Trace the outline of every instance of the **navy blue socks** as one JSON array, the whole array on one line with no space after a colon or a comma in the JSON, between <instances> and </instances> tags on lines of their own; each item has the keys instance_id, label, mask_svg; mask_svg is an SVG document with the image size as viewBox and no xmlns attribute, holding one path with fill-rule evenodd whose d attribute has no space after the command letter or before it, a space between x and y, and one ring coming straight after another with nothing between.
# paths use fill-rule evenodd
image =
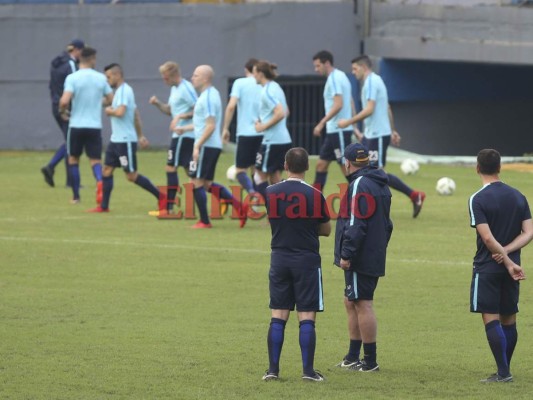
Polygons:
<instances>
[{"instance_id":1,"label":"navy blue socks","mask_svg":"<svg viewBox=\"0 0 533 400\"><path fill-rule=\"evenodd\" d=\"M497 365L499 376L505 377L510 374L509 369L507 358L507 340L499 320L495 320L490 322L485 325L486 335L492 352Z\"/></svg>"},{"instance_id":2,"label":"navy blue socks","mask_svg":"<svg viewBox=\"0 0 533 400\"><path fill-rule=\"evenodd\" d=\"M167 177L167 210L172 210L176 195L177 189L178 184L179 186L179 180L178 175L176 171L172 172L168 172L166 173Z\"/></svg>"},{"instance_id":3,"label":"navy blue socks","mask_svg":"<svg viewBox=\"0 0 533 400\"><path fill-rule=\"evenodd\" d=\"M108 209L109 207L110 198L114 183L113 176L111 175L112 176L102 178L103 184L103 194L102 201L100 205L102 209Z\"/></svg>"},{"instance_id":4,"label":"navy blue socks","mask_svg":"<svg viewBox=\"0 0 533 400\"><path fill-rule=\"evenodd\" d=\"M48 165L51 169L55 169L55 168L60 161L67 156L66 145L67 144L62 144L57 150L53 157L52 158L49 162Z\"/></svg>"},{"instance_id":5,"label":"navy blue socks","mask_svg":"<svg viewBox=\"0 0 533 400\"><path fill-rule=\"evenodd\" d=\"M326 183L327 179L328 172L316 172L315 176L315 180L313 184L313 186L321 191L323 191L323 189Z\"/></svg>"},{"instance_id":6,"label":"navy blue socks","mask_svg":"<svg viewBox=\"0 0 533 400\"><path fill-rule=\"evenodd\" d=\"M73 199L77 201L80 197L79 192L80 182L79 165L77 164L72 164L70 165L69 166L69 171L72 185L73 195Z\"/></svg>"},{"instance_id":7,"label":"navy blue socks","mask_svg":"<svg viewBox=\"0 0 533 400\"><path fill-rule=\"evenodd\" d=\"M255 192L252 181L251 180L246 173L247 172L239 172L236 177L241 186L249 193L253 193Z\"/></svg>"},{"instance_id":8,"label":"navy blue socks","mask_svg":"<svg viewBox=\"0 0 533 400\"><path fill-rule=\"evenodd\" d=\"M316 345L316 341L315 322L311 320L304 320L300 322L299 331L299 341L301 352L303 368L303 373L311 376L315 374L314 367L314 358Z\"/></svg>"},{"instance_id":9,"label":"navy blue socks","mask_svg":"<svg viewBox=\"0 0 533 400\"><path fill-rule=\"evenodd\" d=\"M362 342L362 340L352 340L351 338L350 342L349 351L346 357L348 361L354 362L360 359L360 353Z\"/></svg>"},{"instance_id":10,"label":"navy blue socks","mask_svg":"<svg viewBox=\"0 0 533 400\"><path fill-rule=\"evenodd\" d=\"M102 166L99 162L98 164L94 164L92 167L94 177L97 182L102 181Z\"/></svg>"},{"instance_id":11,"label":"navy blue socks","mask_svg":"<svg viewBox=\"0 0 533 400\"><path fill-rule=\"evenodd\" d=\"M149 179L142 175L138 174L136 179L134 183L146 190L152 194L158 199L159 199L159 191L158 189ZM104 192L105 190L105 185L104 187Z\"/></svg>"},{"instance_id":12,"label":"navy blue socks","mask_svg":"<svg viewBox=\"0 0 533 400\"><path fill-rule=\"evenodd\" d=\"M370 366L374 366L377 363L376 358L376 349L377 347L375 342L373 343L363 343L364 356L364 360L366 364Z\"/></svg>"},{"instance_id":13,"label":"navy blue socks","mask_svg":"<svg viewBox=\"0 0 533 400\"><path fill-rule=\"evenodd\" d=\"M202 186L193 190L195 202L198 208L200 215L200 219L202 223L208 224L210 223L208 215L207 206L207 198L205 188Z\"/></svg>"},{"instance_id":14,"label":"navy blue socks","mask_svg":"<svg viewBox=\"0 0 533 400\"><path fill-rule=\"evenodd\" d=\"M507 342L507 350L506 352L508 365L510 366L511 361L517 341L518 337L516 323L509 325L501 325Z\"/></svg>"},{"instance_id":15,"label":"navy blue socks","mask_svg":"<svg viewBox=\"0 0 533 400\"><path fill-rule=\"evenodd\" d=\"M269 358L269 372L279 373L279 362L283 344L284 340L284 333L286 321L276 318L272 318L269 329L267 339Z\"/></svg>"},{"instance_id":16,"label":"navy blue socks","mask_svg":"<svg viewBox=\"0 0 533 400\"><path fill-rule=\"evenodd\" d=\"M410 196L413 191L410 187L407 186L404 182L394 175L390 174L387 174L389 179L389 181L388 185L394 189L399 191L403 193L407 196L410 197Z\"/></svg>"}]
</instances>

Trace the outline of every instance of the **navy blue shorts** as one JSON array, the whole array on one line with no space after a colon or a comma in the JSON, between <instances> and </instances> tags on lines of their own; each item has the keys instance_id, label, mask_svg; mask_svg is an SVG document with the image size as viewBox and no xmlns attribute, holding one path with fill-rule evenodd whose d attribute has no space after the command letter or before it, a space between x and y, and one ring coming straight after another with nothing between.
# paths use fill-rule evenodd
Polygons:
<instances>
[{"instance_id":1,"label":"navy blue shorts","mask_svg":"<svg viewBox=\"0 0 533 400\"><path fill-rule=\"evenodd\" d=\"M167 165L176 167L181 166L188 170L192 156L194 144L194 138L179 136L181 137L173 138L168 149Z\"/></svg>"},{"instance_id":2,"label":"navy blue shorts","mask_svg":"<svg viewBox=\"0 0 533 400\"><path fill-rule=\"evenodd\" d=\"M285 156L288 150L292 147L292 143L286 144L262 144L259 151L256 156L255 167L264 173L273 173L277 171L284 171L284 166Z\"/></svg>"},{"instance_id":3,"label":"navy blue shorts","mask_svg":"<svg viewBox=\"0 0 533 400\"><path fill-rule=\"evenodd\" d=\"M69 156L80 157L84 149L87 156L91 159L101 160L102 144L101 129L85 128L74 128L70 127L67 136L67 149Z\"/></svg>"},{"instance_id":4,"label":"navy blue shorts","mask_svg":"<svg viewBox=\"0 0 533 400\"><path fill-rule=\"evenodd\" d=\"M345 279L345 295L350 301L365 300L373 300L375 290L377 286L379 278L363 274L358 273L355 271L348 270L350 271L344 271Z\"/></svg>"},{"instance_id":5,"label":"navy blue shorts","mask_svg":"<svg viewBox=\"0 0 533 400\"><path fill-rule=\"evenodd\" d=\"M203 179L211 182L214 178L216 166L219 157L221 152L221 149L203 146L200 150L199 158L197 163L190 161L189 168L189 177L197 179Z\"/></svg>"},{"instance_id":6,"label":"navy blue shorts","mask_svg":"<svg viewBox=\"0 0 533 400\"><path fill-rule=\"evenodd\" d=\"M137 143L133 142L119 143L110 142L107 147L105 155L104 165L118 168L119 167L123 168L124 172L128 173L137 172L137 158L136 160Z\"/></svg>"},{"instance_id":7,"label":"navy blue shorts","mask_svg":"<svg viewBox=\"0 0 533 400\"><path fill-rule=\"evenodd\" d=\"M470 295L470 312L507 315L512 315L518 313L519 290L519 282L512 279L505 268L502 267L502 272L494 273L473 272Z\"/></svg>"},{"instance_id":8,"label":"navy blue shorts","mask_svg":"<svg viewBox=\"0 0 533 400\"><path fill-rule=\"evenodd\" d=\"M351 129L346 131L338 131L340 132L326 134L325 138L320 150L319 158L323 160L330 161L336 161L340 164L344 163L343 162L343 156L345 148L350 144L353 132Z\"/></svg>"},{"instance_id":9,"label":"navy blue shorts","mask_svg":"<svg viewBox=\"0 0 533 400\"><path fill-rule=\"evenodd\" d=\"M362 144L368 147L369 151L369 157L370 165L380 168L385 167L386 163L387 150L390 143L391 135L373 139L363 138Z\"/></svg>"},{"instance_id":10,"label":"navy blue shorts","mask_svg":"<svg viewBox=\"0 0 533 400\"><path fill-rule=\"evenodd\" d=\"M235 161L235 166L238 168L242 168L244 169L255 165L256 157L260 149L263 137L262 135L257 135L255 136L237 136L237 145Z\"/></svg>"},{"instance_id":11,"label":"navy blue shorts","mask_svg":"<svg viewBox=\"0 0 533 400\"><path fill-rule=\"evenodd\" d=\"M316 265L296 265L292 263L287 265L271 265L269 273L270 309L290 310L294 310L296 305L297 311L303 312L308 311L320 312L324 310L322 278L321 267Z\"/></svg>"}]
</instances>

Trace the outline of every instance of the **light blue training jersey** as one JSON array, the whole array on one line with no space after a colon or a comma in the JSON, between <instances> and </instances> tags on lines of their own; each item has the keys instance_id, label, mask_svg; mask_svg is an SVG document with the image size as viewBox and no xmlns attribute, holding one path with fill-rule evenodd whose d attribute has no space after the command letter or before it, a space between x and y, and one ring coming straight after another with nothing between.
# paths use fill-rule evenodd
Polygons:
<instances>
[{"instance_id":1,"label":"light blue training jersey","mask_svg":"<svg viewBox=\"0 0 533 400\"><path fill-rule=\"evenodd\" d=\"M107 82L105 75L90 68L83 68L67 76L64 86L64 91L73 93L69 127L76 128L85 128L102 129L102 98L113 91Z\"/></svg>"},{"instance_id":2,"label":"light blue training jersey","mask_svg":"<svg viewBox=\"0 0 533 400\"><path fill-rule=\"evenodd\" d=\"M392 130L391 127L388 112L388 105L389 107L387 90L381 77L373 72L365 79L361 92L361 100L363 108L365 108L369 100L373 100L375 104L374 112L364 120L364 136L369 139L377 138L391 135Z\"/></svg>"},{"instance_id":3,"label":"light blue training jersey","mask_svg":"<svg viewBox=\"0 0 533 400\"><path fill-rule=\"evenodd\" d=\"M201 93L195 105L193 119L195 141L199 140L204 133L206 126L206 121L208 117L213 117L215 120L215 127L214 131L203 146L208 147L221 149L222 147L221 131L222 109L220 93L212 85Z\"/></svg>"},{"instance_id":4,"label":"light blue training jersey","mask_svg":"<svg viewBox=\"0 0 533 400\"><path fill-rule=\"evenodd\" d=\"M121 106L125 106L126 108L125 114L121 117L110 116L111 122L112 134L110 140L115 143L137 142L137 135L135 127L134 119L136 107L135 99L133 90L125 81L116 90L113 98L112 107L115 109Z\"/></svg>"},{"instance_id":5,"label":"light blue training jersey","mask_svg":"<svg viewBox=\"0 0 533 400\"><path fill-rule=\"evenodd\" d=\"M261 85L258 84L253 76L241 78L234 81L230 97L234 97L238 99L237 106L237 125L236 136L255 136L259 135L255 129L255 124L259 117L259 105L261 90Z\"/></svg>"},{"instance_id":6,"label":"light blue training jersey","mask_svg":"<svg viewBox=\"0 0 533 400\"><path fill-rule=\"evenodd\" d=\"M182 79L179 85L172 87L168 101L170 107L172 118L179 114L187 113L192 111L198 98L195 90L193 86L189 81ZM180 137L185 137L194 138L194 132L190 131L180 135L173 133L172 138ZM180 119L177 125L182 126L188 125L192 123L192 118L187 119Z\"/></svg>"},{"instance_id":7,"label":"light blue training jersey","mask_svg":"<svg viewBox=\"0 0 533 400\"><path fill-rule=\"evenodd\" d=\"M335 68L329 75L326 82L323 93L325 110L326 115L331 109L336 95L340 95L342 98L342 108L337 114L326 123L326 133L329 134L337 133L344 130L338 127L338 121L341 119L348 119L352 117L351 98L352 88L349 80L345 73Z\"/></svg>"},{"instance_id":8,"label":"light blue training jersey","mask_svg":"<svg viewBox=\"0 0 533 400\"><path fill-rule=\"evenodd\" d=\"M287 112L287 105L285 95L282 89L278 83L274 81L270 81L261 89L260 108L260 118L261 122L266 123L272 119L275 107L280 103L283 107L284 114ZM286 125L286 115L282 120L263 132L262 144L286 144L292 142L289 132Z\"/></svg>"}]
</instances>

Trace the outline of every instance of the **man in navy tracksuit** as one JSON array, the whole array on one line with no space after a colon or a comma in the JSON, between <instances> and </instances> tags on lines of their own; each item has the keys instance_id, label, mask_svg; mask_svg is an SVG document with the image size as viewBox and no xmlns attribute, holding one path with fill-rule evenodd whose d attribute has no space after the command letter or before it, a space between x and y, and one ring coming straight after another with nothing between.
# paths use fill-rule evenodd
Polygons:
<instances>
[{"instance_id":1,"label":"man in navy tracksuit","mask_svg":"<svg viewBox=\"0 0 533 400\"><path fill-rule=\"evenodd\" d=\"M68 75L78 70L78 64L81 52L85 45L82 40L76 39L71 41L66 50L52 60L50 70L50 79L49 86L52 105L52 112L55 119L63 134L65 141L66 141L69 124L68 120L63 119L59 112L59 101L63 93L65 80ZM53 177L56 165L64 159L67 167L67 152L66 145L64 142L58 149L47 165L41 168L46 183L52 187L55 186ZM67 168L67 186L70 186L70 180L68 174L68 166Z\"/></svg>"},{"instance_id":2,"label":"man in navy tracksuit","mask_svg":"<svg viewBox=\"0 0 533 400\"><path fill-rule=\"evenodd\" d=\"M377 323L373 308L373 297L379 278L385 275L386 254L387 246L393 230L393 225L390 219L391 195L388 185L388 178L385 172L369 165L368 148L358 143L353 143L346 148L344 154L344 163L350 183L347 193L342 202L336 226L335 245L335 264L345 271L345 306L347 311L350 340L349 352L337 366L363 372L379 371L379 367L376 360L376 343ZM360 359L361 343L363 345L364 359Z\"/></svg>"}]
</instances>

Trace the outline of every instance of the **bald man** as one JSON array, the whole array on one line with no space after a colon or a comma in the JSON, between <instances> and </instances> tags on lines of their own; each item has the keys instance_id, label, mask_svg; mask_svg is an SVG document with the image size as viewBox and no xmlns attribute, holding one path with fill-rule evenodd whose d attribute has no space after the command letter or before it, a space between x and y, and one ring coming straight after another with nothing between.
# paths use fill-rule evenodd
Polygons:
<instances>
[{"instance_id":1,"label":"bald man","mask_svg":"<svg viewBox=\"0 0 533 400\"><path fill-rule=\"evenodd\" d=\"M223 186L213 182L216 166L222 147L221 129L222 115L222 108L220 95L217 89L212 86L214 71L210 65L200 65L195 70L191 80L194 87L200 95L194 109L192 125L176 127L175 132L181 134L190 130L194 131L195 140L193 149L192 160L189 167L189 173L194 185L194 198L200 214L200 219L192 228L212 228L207 210L207 200L206 191L211 193L221 201L232 204L235 211L234 215L238 216L241 229L246 222L247 214L247 209L241 202L234 198L229 190Z\"/></svg>"}]
</instances>

